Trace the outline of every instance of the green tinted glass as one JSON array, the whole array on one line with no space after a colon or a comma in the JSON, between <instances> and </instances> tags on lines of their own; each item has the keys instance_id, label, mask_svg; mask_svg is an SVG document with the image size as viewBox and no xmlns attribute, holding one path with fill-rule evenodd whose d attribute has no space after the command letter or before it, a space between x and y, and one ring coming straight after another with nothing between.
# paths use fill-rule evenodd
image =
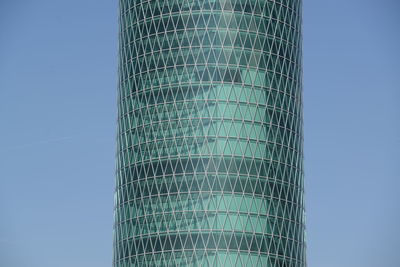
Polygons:
<instances>
[{"instance_id":1,"label":"green tinted glass","mask_svg":"<svg viewBox=\"0 0 400 267\"><path fill-rule=\"evenodd\" d=\"M160 0L156 1L120 0L120 27L117 172L115 199L114 266L305 266L305 233L303 187L301 32L301 0Z\"/></svg>"}]
</instances>

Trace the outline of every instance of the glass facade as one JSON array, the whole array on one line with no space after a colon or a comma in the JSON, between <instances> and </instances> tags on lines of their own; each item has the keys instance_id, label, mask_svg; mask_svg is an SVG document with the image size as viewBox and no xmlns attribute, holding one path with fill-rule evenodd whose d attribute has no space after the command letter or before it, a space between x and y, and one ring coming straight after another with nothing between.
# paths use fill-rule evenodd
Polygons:
<instances>
[{"instance_id":1,"label":"glass facade","mask_svg":"<svg viewBox=\"0 0 400 267\"><path fill-rule=\"evenodd\" d=\"M303 190L302 81L301 37L301 0L120 0L120 25L117 166L114 219L114 266L268 266L273 267L306 266L305 251L305 228Z\"/></svg>"}]
</instances>

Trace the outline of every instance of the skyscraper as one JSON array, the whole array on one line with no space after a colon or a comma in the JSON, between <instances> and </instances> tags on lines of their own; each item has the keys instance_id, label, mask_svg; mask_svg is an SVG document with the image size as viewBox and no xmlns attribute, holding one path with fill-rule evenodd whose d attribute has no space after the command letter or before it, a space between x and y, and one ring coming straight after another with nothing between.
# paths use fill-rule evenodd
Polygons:
<instances>
[{"instance_id":1,"label":"skyscraper","mask_svg":"<svg viewBox=\"0 0 400 267\"><path fill-rule=\"evenodd\" d=\"M306 266L303 185L301 16L301 0L120 0L120 22L117 171L115 199L114 254L114 266L252 266L288 267Z\"/></svg>"}]
</instances>

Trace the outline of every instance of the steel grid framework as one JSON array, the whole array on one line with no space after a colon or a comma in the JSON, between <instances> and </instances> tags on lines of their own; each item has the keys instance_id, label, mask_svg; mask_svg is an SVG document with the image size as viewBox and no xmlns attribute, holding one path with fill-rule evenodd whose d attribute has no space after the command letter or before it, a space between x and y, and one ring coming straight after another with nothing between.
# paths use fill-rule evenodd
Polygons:
<instances>
[{"instance_id":1,"label":"steel grid framework","mask_svg":"<svg viewBox=\"0 0 400 267\"><path fill-rule=\"evenodd\" d=\"M301 22L301 0L120 0L120 23L117 170L114 221L114 266L268 266L275 267L306 266L303 170Z\"/></svg>"}]
</instances>

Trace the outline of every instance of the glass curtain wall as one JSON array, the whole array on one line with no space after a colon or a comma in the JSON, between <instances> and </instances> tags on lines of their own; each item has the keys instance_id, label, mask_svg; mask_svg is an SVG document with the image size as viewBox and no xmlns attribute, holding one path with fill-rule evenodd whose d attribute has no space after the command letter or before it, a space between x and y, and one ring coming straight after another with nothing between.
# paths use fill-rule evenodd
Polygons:
<instances>
[{"instance_id":1,"label":"glass curtain wall","mask_svg":"<svg viewBox=\"0 0 400 267\"><path fill-rule=\"evenodd\" d=\"M301 0L120 0L120 22L117 168L114 220L114 266L305 266L305 232L303 187L301 17Z\"/></svg>"}]
</instances>

